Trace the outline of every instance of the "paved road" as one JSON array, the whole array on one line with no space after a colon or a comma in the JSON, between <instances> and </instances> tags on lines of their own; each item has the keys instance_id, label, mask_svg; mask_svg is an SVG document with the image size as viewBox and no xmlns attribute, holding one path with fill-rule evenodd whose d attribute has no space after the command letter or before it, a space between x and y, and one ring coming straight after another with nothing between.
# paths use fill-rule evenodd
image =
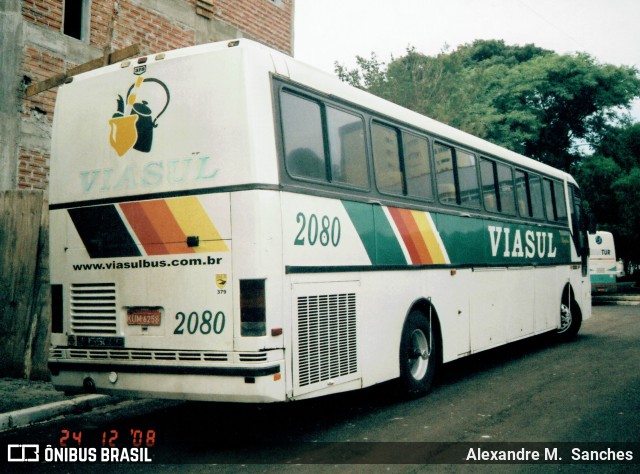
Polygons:
<instances>
[{"instance_id":1,"label":"paved road","mask_svg":"<svg viewBox=\"0 0 640 474\"><path fill-rule=\"evenodd\" d=\"M58 446L64 431L83 433L84 446L98 446L103 432L109 437L118 432L120 446L132 444L132 435L139 440L153 436L150 454L156 460L191 464L189 472L210 472L211 468L203 463L220 463L215 472L280 472L284 463L309 472L364 472L363 467L352 463L378 463L371 468L376 472L467 472L471 466L453 465L423 465L421 461L429 454L435 459L448 459L462 447L466 451L469 446L506 446L474 443L552 443L538 446L566 448L581 443L596 442L599 450L624 448L619 443L634 443L634 449L640 447L640 306L596 306L593 318L585 323L577 341L557 345L545 337L537 337L445 365L438 384L432 393L423 398L407 401L394 396L393 387L389 384L362 391L314 400L269 406L163 402L129 402L10 433L2 441L14 443L40 443ZM473 466L474 471L491 472L556 472L560 471L637 472L640 464L617 464ZM56 463L54 467L71 472L87 472L89 465ZM164 467L154 466L154 471L181 472L185 467L182 463ZM129 472L146 472L145 465L121 465ZM537 449L537 444L509 445ZM417 465L402 464L413 460ZM312 460L322 464L306 464ZM640 448L633 454L640 457Z\"/></svg>"}]
</instances>

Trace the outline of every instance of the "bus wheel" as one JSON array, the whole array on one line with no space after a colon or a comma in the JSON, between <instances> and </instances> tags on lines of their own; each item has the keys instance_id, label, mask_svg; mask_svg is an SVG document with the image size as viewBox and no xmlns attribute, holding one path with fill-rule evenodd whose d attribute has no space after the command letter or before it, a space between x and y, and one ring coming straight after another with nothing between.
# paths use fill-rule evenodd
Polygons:
<instances>
[{"instance_id":1,"label":"bus wheel","mask_svg":"<svg viewBox=\"0 0 640 474\"><path fill-rule=\"evenodd\" d=\"M432 329L429 319L421 311L413 311L408 316L403 329L400 348L400 382L403 393L412 396L419 396L427 393L432 386L436 371L436 367L439 357L438 339Z\"/></svg>"},{"instance_id":2,"label":"bus wheel","mask_svg":"<svg viewBox=\"0 0 640 474\"><path fill-rule=\"evenodd\" d=\"M557 331L557 336L560 341L567 341L575 338L581 326L582 319L580 311L574 300L573 300L567 305L564 301L560 306L560 325Z\"/></svg>"}]
</instances>

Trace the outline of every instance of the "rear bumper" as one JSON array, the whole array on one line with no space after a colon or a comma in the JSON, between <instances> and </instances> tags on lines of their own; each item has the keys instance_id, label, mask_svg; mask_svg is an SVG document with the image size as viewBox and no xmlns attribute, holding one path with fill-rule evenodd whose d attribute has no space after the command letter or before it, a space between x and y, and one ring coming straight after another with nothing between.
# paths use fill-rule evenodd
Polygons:
<instances>
[{"instance_id":1,"label":"rear bumper","mask_svg":"<svg viewBox=\"0 0 640 474\"><path fill-rule=\"evenodd\" d=\"M85 362L55 359L48 362L52 375L52 382L57 389L68 392L94 391L100 393L125 396L208 401L241 402L277 402L286 400L286 389L283 375L284 361L271 361L252 365L184 364L133 363L106 361L102 362L92 361Z\"/></svg>"}]
</instances>

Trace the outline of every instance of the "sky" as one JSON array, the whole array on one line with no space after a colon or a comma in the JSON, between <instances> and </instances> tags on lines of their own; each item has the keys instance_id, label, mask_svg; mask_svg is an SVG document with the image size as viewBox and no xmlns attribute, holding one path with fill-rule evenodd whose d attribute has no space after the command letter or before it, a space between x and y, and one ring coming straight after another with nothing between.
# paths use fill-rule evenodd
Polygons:
<instances>
[{"instance_id":1,"label":"sky","mask_svg":"<svg viewBox=\"0 0 640 474\"><path fill-rule=\"evenodd\" d=\"M354 68L356 54L368 58L373 51L380 61L387 63L393 57L402 56L410 45L423 54L433 55L479 39L502 39L509 45L532 44L561 54L586 52L601 63L630 66L640 69L640 0L352 0L295 0L295 58L333 74L336 61L350 68ZM640 121L640 99L634 103L633 116Z\"/></svg>"}]
</instances>

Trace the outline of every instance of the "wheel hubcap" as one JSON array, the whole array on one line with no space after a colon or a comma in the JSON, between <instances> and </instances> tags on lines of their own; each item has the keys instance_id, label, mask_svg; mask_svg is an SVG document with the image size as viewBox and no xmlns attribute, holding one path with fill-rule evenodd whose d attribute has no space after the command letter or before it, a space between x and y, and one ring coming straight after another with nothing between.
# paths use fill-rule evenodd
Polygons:
<instances>
[{"instance_id":1,"label":"wheel hubcap","mask_svg":"<svg viewBox=\"0 0 640 474\"><path fill-rule=\"evenodd\" d=\"M411 344L408 363L412 377L417 380L421 380L425 375L427 371L429 361L430 351L429 342L425 333L419 329L413 331L411 338Z\"/></svg>"},{"instance_id":2,"label":"wheel hubcap","mask_svg":"<svg viewBox=\"0 0 640 474\"><path fill-rule=\"evenodd\" d=\"M566 304L561 304L561 309L560 313L561 319L561 323L558 332L561 333L567 330L571 326L572 320L572 316L570 308Z\"/></svg>"}]
</instances>

